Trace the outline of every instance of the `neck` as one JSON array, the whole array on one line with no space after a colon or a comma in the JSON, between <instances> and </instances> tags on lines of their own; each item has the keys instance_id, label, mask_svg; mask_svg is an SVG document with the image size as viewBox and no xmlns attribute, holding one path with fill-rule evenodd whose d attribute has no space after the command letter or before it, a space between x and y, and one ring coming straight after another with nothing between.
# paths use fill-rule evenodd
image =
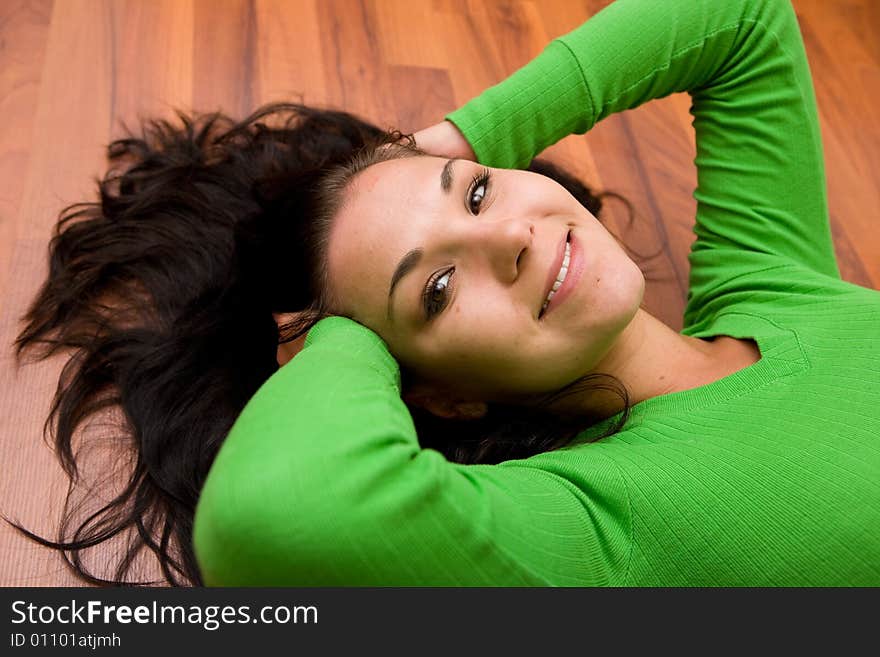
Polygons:
<instances>
[{"instance_id":1,"label":"neck","mask_svg":"<svg viewBox=\"0 0 880 657\"><path fill-rule=\"evenodd\" d=\"M721 345L697 338L681 335L647 312L640 308L609 350L590 373L612 375L627 387L630 406L653 397L691 388L707 382L718 369ZM583 393L561 400L554 407L561 412L583 414L596 417L597 421L614 415L624 409L624 400L611 390L589 388Z\"/></svg>"}]
</instances>

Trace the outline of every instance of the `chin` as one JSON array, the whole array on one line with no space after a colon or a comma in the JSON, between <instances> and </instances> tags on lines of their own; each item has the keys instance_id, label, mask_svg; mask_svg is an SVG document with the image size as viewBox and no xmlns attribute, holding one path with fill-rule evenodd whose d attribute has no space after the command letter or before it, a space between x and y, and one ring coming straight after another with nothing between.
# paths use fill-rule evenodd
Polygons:
<instances>
[{"instance_id":1,"label":"chin","mask_svg":"<svg viewBox=\"0 0 880 657\"><path fill-rule=\"evenodd\" d=\"M631 259L627 258L625 265L614 270L614 276L609 279L602 279L597 290L596 302L588 308L586 338L593 347L593 365L607 352L633 320L641 307L646 286L645 278L641 270Z\"/></svg>"},{"instance_id":2,"label":"chin","mask_svg":"<svg viewBox=\"0 0 880 657\"><path fill-rule=\"evenodd\" d=\"M609 323L618 325L621 329L628 324L636 314L642 303L646 287L646 281L643 273L636 263L627 257L620 266L613 270L613 275L600 281L597 288L600 300L606 309L606 313Z\"/></svg>"},{"instance_id":3,"label":"chin","mask_svg":"<svg viewBox=\"0 0 880 657\"><path fill-rule=\"evenodd\" d=\"M646 287L646 283L644 275L640 268L630 259L631 266L629 269L626 289L628 290L625 316L625 320L621 330L631 322L641 307L644 297Z\"/></svg>"}]
</instances>

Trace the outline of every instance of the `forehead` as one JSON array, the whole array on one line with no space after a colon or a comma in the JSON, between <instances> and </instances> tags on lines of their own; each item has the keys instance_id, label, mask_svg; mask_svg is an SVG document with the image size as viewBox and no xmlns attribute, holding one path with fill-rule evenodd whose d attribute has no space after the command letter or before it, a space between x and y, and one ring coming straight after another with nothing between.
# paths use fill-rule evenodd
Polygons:
<instances>
[{"instance_id":1,"label":"forehead","mask_svg":"<svg viewBox=\"0 0 880 657\"><path fill-rule=\"evenodd\" d=\"M332 294L340 306L337 311L378 330L385 322L389 286L392 274L399 260L408 250L422 245L420 237L443 208L440 175L446 159L427 156L414 156L377 163L358 173L347 187L342 205L333 221L327 250L329 282Z\"/></svg>"}]
</instances>

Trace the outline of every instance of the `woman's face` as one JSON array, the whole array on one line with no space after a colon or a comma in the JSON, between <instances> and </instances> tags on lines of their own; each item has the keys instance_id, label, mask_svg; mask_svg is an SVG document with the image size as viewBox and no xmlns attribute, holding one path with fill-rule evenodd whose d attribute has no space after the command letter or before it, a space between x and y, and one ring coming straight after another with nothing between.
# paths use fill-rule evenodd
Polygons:
<instances>
[{"instance_id":1,"label":"woman's face","mask_svg":"<svg viewBox=\"0 0 880 657\"><path fill-rule=\"evenodd\" d=\"M520 170L490 169L471 161L419 156L380 162L354 176L331 228L328 249L329 286L335 314L346 315L380 334L401 366L408 368L415 378L464 399L526 403L540 394L552 392L592 371L639 309L644 290L644 276L601 223L558 183L544 176ZM558 278L564 278L550 305L542 312L547 298ZM560 267L568 261L568 270L560 277Z\"/></svg>"}]
</instances>

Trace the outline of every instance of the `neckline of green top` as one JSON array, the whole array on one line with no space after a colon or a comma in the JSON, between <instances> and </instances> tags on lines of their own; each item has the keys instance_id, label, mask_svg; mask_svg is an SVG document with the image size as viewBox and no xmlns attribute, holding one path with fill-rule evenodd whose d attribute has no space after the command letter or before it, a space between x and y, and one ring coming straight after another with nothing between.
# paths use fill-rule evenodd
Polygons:
<instances>
[{"instance_id":1,"label":"neckline of green top","mask_svg":"<svg viewBox=\"0 0 880 657\"><path fill-rule=\"evenodd\" d=\"M737 311L717 314L712 321L701 328L697 326L686 327L681 333L692 337L705 338L726 335L739 339L752 338L757 344L762 356L756 363L708 384L689 389L650 398L632 406L626 423L619 433L636 427L648 418L690 411L720 403L753 392L774 381L803 371L809 367L809 362L795 331L780 326L768 318ZM620 412L590 427L578 434L573 443L590 442L616 424L622 416Z\"/></svg>"}]
</instances>

